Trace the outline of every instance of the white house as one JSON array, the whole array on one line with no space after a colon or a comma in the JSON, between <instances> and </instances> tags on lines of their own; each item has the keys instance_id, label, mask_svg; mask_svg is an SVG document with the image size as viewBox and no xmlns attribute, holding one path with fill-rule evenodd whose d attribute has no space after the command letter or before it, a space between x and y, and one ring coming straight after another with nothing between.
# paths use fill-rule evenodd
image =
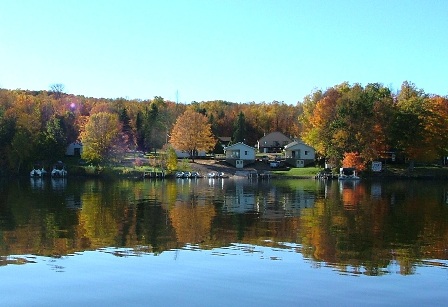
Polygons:
<instances>
[{"instance_id":1,"label":"white house","mask_svg":"<svg viewBox=\"0 0 448 307\"><path fill-rule=\"evenodd\" d=\"M64 153L68 156L75 156L80 157L83 151L83 146L81 142L80 141L76 141L69 144L66 149L66 153Z\"/></svg>"},{"instance_id":2,"label":"white house","mask_svg":"<svg viewBox=\"0 0 448 307\"><path fill-rule=\"evenodd\" d=\"M245 144L240 142L224 148L226 162L238 168L242 168L247 165L255 162L255 148Z\"/></svg>"},{"instance_id":3,"label":"white house","mask_svg":"<svg viewBox=\"0 0 448 307\"><path fill-rule=\"evenodd\" d=\"M314 162L315 160L315 150L311 147L300 141L293 141L284 147L285 158L285 162L295 167L303 167Z\"/></svg>"}]
</instances>

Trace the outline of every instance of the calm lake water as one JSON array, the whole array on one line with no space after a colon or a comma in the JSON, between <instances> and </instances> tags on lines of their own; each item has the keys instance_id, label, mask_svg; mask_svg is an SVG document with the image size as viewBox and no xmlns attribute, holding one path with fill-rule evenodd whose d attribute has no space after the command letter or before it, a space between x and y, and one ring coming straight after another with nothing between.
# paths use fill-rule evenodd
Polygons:
<instances>
[{"instance_id":1,"label":"calm lake water","mask_svg":"<svg viewBox=\"0 0 448 307\"><path fill-rule=\"evenodd\" d=\"M402 306L447 305L448 299L448 182L420 181L349 182L304 180L258 181L224 179L113 181L67 179L52 180L48 178L1 182L0 190L0 306L143 306L252 306L342 306Z\"/></svg>"}]
</instances>

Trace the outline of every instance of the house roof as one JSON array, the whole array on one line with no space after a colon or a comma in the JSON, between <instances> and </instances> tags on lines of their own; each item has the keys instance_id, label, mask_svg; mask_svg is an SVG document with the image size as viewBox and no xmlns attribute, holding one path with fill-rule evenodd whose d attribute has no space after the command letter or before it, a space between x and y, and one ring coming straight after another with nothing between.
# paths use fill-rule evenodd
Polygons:
<instances>
[{"instance_id":1,"label":"house roof","mask_svg":"<svg viewBox=\"0 0 448 307\"><path fill-rule=\"evenodd\" d=\"M294 141L290 143L285 146L284 149L287 150L297 146L300 145L307 147L314 150L315 149L310 146L306 144L301 141Z\"/></svg>"},{"instance_id":2,"label":"house roof","mask_svg":"<svg viewBox=\"0 0 448 307\"><path fill-rule=\"evenodd\" d=\"M255 148L241 142L237 142L239 143L236 143L232 145L225 147L224 150L225 151L229 149L231 150L242 146L246 147L255 151Z\"/></svg>"},{"instance_id":3,"label":"house roof","mask_svg":"<svg viewBox=\"0 0 448 307\"><path fill-rule=\"evenodd\" d=\"M277 141L287 141L287 140L291 141L291 139L282 133L278 131L276 131L267 134L260 138L258 142L261 143L265 140L267 139L272 140L270 139Z\"/></svg>"},{"instance_id":4,"label":"house roof","mask_svg":"<svg viewBox=\"0 0 448 307\"><path fill-rule=\"evenodd\" d=\"M222 142L229 142L233 139L230 137L226 137L222 136L217 138Z\"/></svg>"}]
</instances>

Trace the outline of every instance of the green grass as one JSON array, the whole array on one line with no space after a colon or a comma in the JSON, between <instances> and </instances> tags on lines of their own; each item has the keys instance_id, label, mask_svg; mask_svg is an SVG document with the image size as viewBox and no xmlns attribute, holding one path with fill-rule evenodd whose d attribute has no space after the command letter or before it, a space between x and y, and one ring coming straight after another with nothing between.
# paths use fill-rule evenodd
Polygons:
<instances>
[{"instance_id":1,"label":"green grass","mask_svg":"<svg viewBox=\"0 0 448 307\"><path fill-rule=\"evenodd\" d=\"M361 173L361 176L374 177L385 177L408 178L448 178L448 168L444 167L436 166L417 166L410 170L408 165L388 165L384 171L380 173L374 173L368 170ZM309 177L313 177L323 169L316 167L306 167L304 168L292 168L286 171L279 170L271 171L275 176L279 178Z\"/></svg>"},{"instance_id":2,"label":"green grass","mask_svg":"<svg viewBox=\"0 0 448 307\"><path fill-rule=\"evenodd\" d=\"M413 171L409 171L407 166L403 166L399 165L394 167L388 167L387 170L383 171L383 174L388 174L394 176L420 176L433 175L448 174L447 169L442 169L435 167L415 167ZM275 176L280 178L283 177L287 178L288 177L314 177L323 168L315 167L306 167L304 168L292 168L288 170L273 170L272 172ZM372 174L371 172L367 171L366 174Z\"/></svg>"},{"instance_id":3,"label":"green grass","mask_svg":"<svg viewBox=\"0 0 448 307\"><path fill-rule=\"evenodd\" d=\"M448 178L448 169L447 167L427 165L423 166L416 166L410 170L408 165L387 165L381 174L372 174L375 175L380 175L382 174L391 176L402 177L408 177L413 178L411 177L420 178L430 177L437 178Z\"/></svg>"},{"instance_id":4,"label":"green grass","mask_svg":"<svg viewBox=\"0 0 448 307\"><path fill-rule=\"evenodd\" d=\"M307 167L303 168L292 168L286 171L279 170L273 171L271 172L274 174L279 177L314 177L321 169L322 168L314 167Z\"/></svg>"}]
</instances>

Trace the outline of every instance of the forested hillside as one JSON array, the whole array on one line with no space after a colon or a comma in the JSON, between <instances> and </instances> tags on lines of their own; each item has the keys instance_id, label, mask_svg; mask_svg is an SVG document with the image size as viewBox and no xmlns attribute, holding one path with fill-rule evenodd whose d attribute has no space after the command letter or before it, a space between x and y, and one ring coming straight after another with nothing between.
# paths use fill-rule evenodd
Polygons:
<instances>
[{"instance_id":1,"label":"forested hillside","mask_svg":"<svg viewBox=\"0 0 448 307\"><path fill-rule=\"evenodd\" d=\"M90 145L85 150L91 159L100 162L112 160L127 150L155 151L164 147L170 140L170 136L177 119L189 108L206 116L215 138L225 136L252 146L266 133L279 131L292 138L300 138L315 148L320 156L340 163L346 153L356 153L365 163L393 151L410 160L432 161L447 155L448 133L448 98L428 94L411 83L405 81L398 93L394 93L379 83L365 85L343 83L322 91L316 90L294 106L276 101L265 103L237 103L218 100L183 104L165 100L157 96L150 100L108 99L86 97L63 93L62 88L54 87L49 91L33 91L0 89L0 166L3 174L28 171L36 161L47 165L64 157L66 146L71 142L84 141Z\"/></svg>"},{"instance_id":2,"label":"forested hillside","mask_svg":"<svg viewBox=\"0 0 448 307\"><path fill-rule=\"evenodd\" d=\"M351 85L344 83L330 88L323 92L317 91L305 98L302 105L303 111L299 118L302 129L300 133L303 140L313 146L323 156L337 163L348 153L358 154L364 164L380 157L388 157L392 154L404 161L423 161L428 162L440 159L448 154L448 98L427 94L413 84L405 81L397 94L392 93L389 88L377 83L369 84L364 87L358 84Z\"/></svg>"}]
</instances>

